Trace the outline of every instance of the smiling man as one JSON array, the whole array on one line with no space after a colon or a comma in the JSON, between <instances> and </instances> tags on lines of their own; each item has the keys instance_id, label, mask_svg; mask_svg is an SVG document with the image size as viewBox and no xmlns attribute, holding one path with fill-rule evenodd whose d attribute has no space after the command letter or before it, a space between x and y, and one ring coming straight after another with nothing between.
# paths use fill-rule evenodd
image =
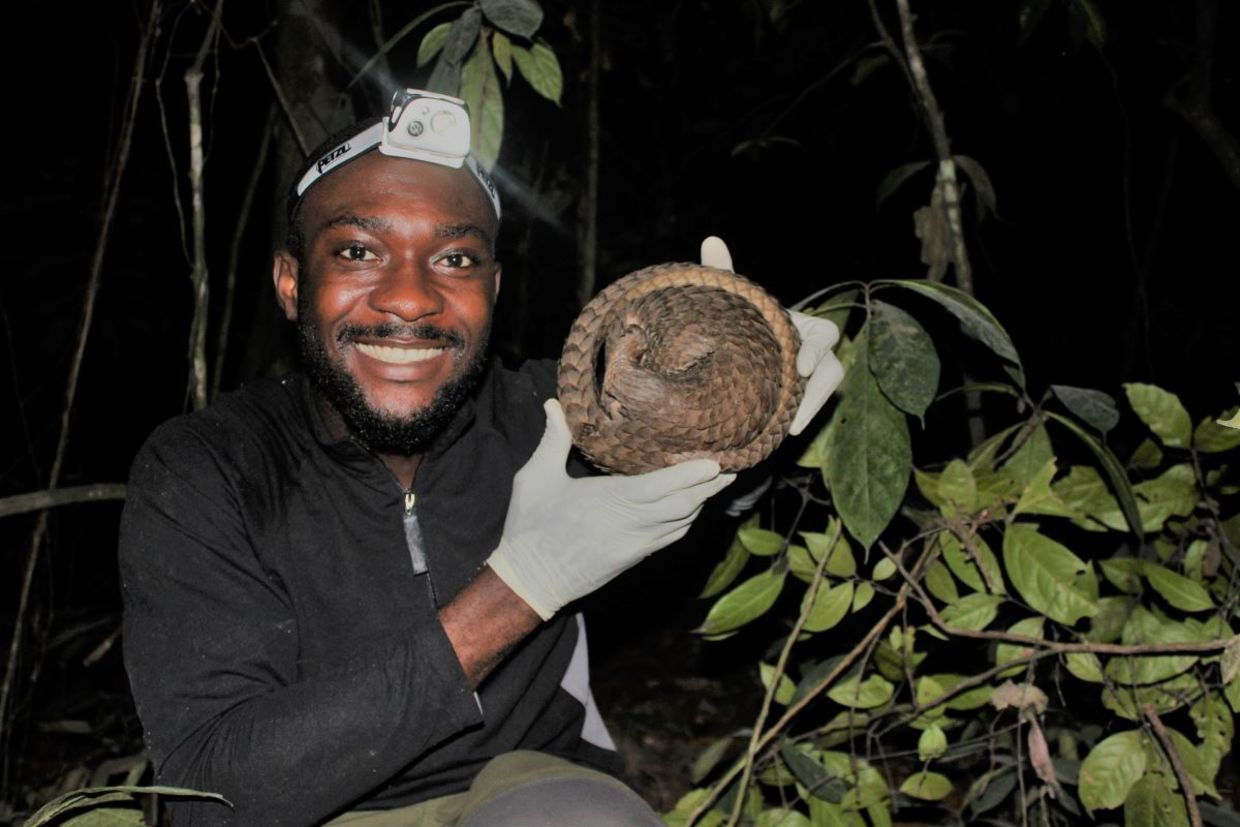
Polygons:
<instances>
[{"instance_id":1,"label":"smiling man","mask_svg":"<svg viewBox=\"0 0 1240 827\"><path fill-rule=\"evenodd\" d=\"M590 696L584 625L568 606L646 556L683 536L707 499L732 481L712 460L697 460L635 477L570 477L570 437L554 393L554 364L534 362L510 372L487 358L487 342L502 273L494 255L500 208L489 180L468 156L468 116L456 100L409 91L398 94L389 118L353 129L313 155L290 198L290 243L275 255L273 274L280 305L296 327L306 373L258 383L158 428L135 459L120 540L127 667L159 782L222 793L230 803L171 804L175 824L251 825L345 823L369 827L384 825L656 825L662 822L634 793L614 778L618 757ZM833 325L800 317L804 344L798 369L810 376L808 398L793 427L802 428L840 379ZM730 267L725 248L713 242L703 248L707 262Z\"/></svg>"}]
</instances>

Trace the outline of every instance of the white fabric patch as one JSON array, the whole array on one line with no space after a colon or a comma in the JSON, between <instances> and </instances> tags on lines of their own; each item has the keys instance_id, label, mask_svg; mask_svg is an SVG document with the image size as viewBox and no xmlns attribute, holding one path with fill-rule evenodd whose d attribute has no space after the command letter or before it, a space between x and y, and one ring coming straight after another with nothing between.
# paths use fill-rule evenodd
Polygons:
<instances>
[{"instance_id":1,"label":"white fabric patch","mask_svg":"<svg viewBox=\"0 0 1240 827\"><path fill-rule=\"evenodd\" d=\"M585 718L581 735L582 739L598 747L615 751L616 747L596 706L589 684L589 661L585 622L582 614L578 613L576 617L578 628L578 637L570 663L561 682L561 687L581 703L585 709Z\"/></svg>"}]
</instances>

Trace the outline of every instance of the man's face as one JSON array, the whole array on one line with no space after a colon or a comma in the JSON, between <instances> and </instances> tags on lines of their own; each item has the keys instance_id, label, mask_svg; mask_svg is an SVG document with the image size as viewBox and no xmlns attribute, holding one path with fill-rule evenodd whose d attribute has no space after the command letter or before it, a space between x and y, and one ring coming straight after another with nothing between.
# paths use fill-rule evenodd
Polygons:
<instances>
[{"instance_id":1,"label":"man's face","mask_svg":"<svg viewBox=\"0 0 1240 827\"><path fill-rule=\"evenodd\" d=\"M483 370L493 308L500 281L500 270L493 253L498 221L489 202L470 172L371 152L319 181L308 194L300 216L304 246L300 264L287 253L277 254L274 271L277 294L286 316L297 322L299 342L310 378L343 417L351 432L378 453L417 454L451 418Z\"/></svg>"}]
</instances>

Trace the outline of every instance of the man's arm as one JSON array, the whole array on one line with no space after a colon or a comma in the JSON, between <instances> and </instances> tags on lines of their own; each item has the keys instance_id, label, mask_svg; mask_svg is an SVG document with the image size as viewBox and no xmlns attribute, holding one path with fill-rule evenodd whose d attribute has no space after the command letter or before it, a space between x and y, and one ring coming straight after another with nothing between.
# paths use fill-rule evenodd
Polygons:
<instances>
[{"instance_id":1,"label":"man's arm","mask_svg":"<svg viewBox=\"0 0 1240 827\"><path fill-rule=\"evenodd\" d=\"M541 623L539 616L487 566L438 614L439 619L471 687L476 688L503 659L507 652Z\"/></svg>"},{"instance_id":2,"label":"man's arm","mask_svg":"<svg viewBox=\"0 0 1240 827\"><path fill-rule=\"evenodd\" d=\"M423 752L483 722L470 681L459 666L453 644L439 623L403 624L395 606L392 632L380 638L362 641L347 661L307 673L290 597L269 577L254 552L240 511L238 486L230 484L226 461L184 429L165 434L143 450L135 464L121 534L121 567L125 598L125 658L152 757L160 781L221 793L234 804L234 811L217 804L175 805L178 825L316 824L380 787Z\"/></svg>"}]
</instances>

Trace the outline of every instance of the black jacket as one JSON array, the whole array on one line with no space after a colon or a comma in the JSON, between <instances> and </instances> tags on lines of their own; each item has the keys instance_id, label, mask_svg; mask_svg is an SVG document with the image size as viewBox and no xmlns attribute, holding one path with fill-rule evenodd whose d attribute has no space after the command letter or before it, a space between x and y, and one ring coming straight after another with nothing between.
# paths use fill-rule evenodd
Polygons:
<instances>
[{"instance_id":1,"label":"black jacket","mask_svg":"<svg viewBox=\"0 0 1240 827\"><path fill-rule=\"evenodd\" d=\"M517 373L493 366L475 395L424 458L414 482L412 512L400 486L380 460L353 440L332 441L314 409L308 381L300 376L263 382L161 426L142 448L133 466L121 531L120 558L125 600L124 655L158 782L222 793L235 806L174 804L176 824L299 825L318 823L345 809L388 808L464 790L486 759L517 748L538 749L612 771L616 754L581 740L588 705L578 624L571 616L544 624L515 649L473 696L435 613L477 573L500 537L514 474L532 453L544 429L543 400L554 394L553 365L533 362ZM420 551L427 572L415 575ZM560 684L576 684L576 698Z\"/></svg>"}]
</instances>

